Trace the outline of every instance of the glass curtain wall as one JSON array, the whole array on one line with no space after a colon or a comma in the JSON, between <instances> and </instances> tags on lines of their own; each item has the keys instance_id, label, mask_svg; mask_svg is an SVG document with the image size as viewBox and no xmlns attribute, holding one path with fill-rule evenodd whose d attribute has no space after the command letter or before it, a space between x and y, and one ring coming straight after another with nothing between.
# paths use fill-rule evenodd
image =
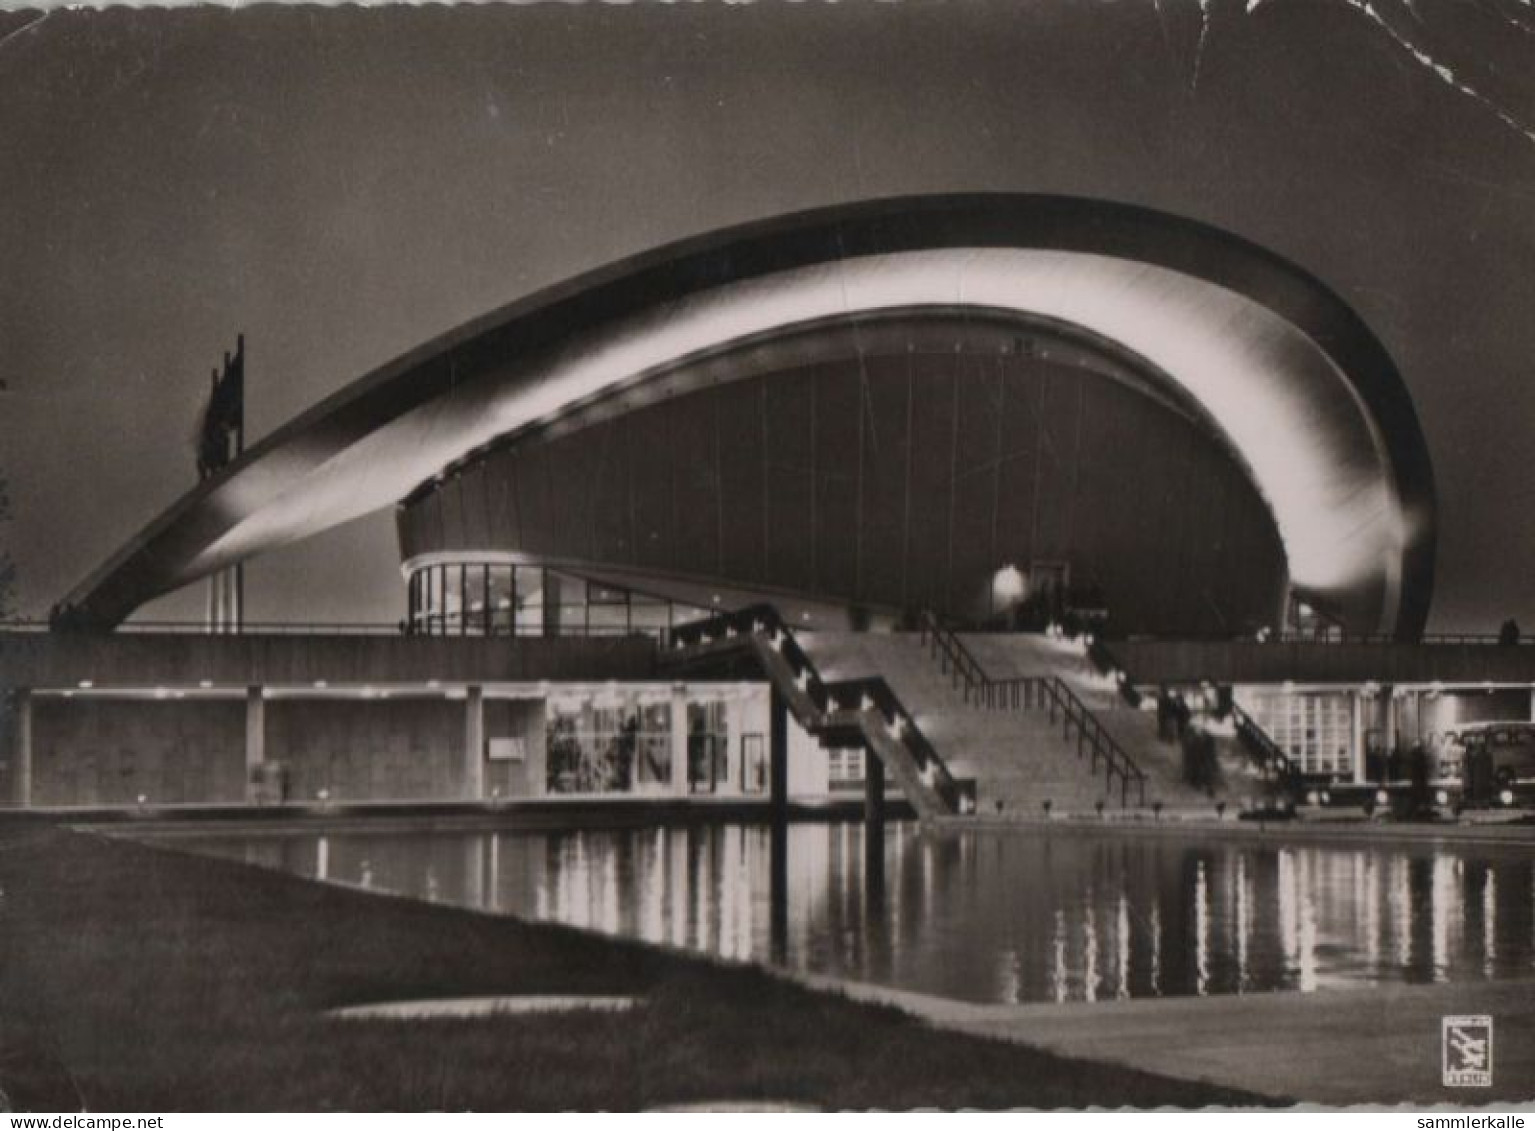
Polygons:
<instances>
[{"instance_id":1,"label":"glass curtain wall","mask_svg":"<svg viewBox=\"0 0 1535 1131\"><path fill-rule=\"evenodd\" d=\"M1351 706L1348 696L1343 694L1287 692L1254 692L1243 695L1239 701L1255 720L1306 774L1342 778L1352 776L1354 751Z\"/></svg>"},{"instance_id":2,"label":"glass curtain wall","mask_svg":"<svg viewBox=\"0 0 1535 1131\"><path fill-rule=\"evenodd\" d=\"M408 631L425 635L522 636L663 634L669 627L709 615L707 610L541 568L508 564L448 563L421 567L408 578Z\"/></svg>"},{"instance_id":3,"label":"glass curtain wall","mask_svg":"<svg viewBox=\"0 0 1535 1131\"><path fill-rule=\"evenodd\" d=\"M548 700L547 772L546 788L549 793L644 793L665 792L671 780L671 703L665 692L617 692L602 696L554 696Z\"/></svg>"}]
</instances>

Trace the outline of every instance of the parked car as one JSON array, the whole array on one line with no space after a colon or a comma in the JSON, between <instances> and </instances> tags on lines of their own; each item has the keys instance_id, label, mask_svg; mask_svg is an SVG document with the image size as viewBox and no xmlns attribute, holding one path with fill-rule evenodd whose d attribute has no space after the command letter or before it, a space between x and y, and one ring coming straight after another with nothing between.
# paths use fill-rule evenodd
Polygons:
<instances>
[{"instance_id":1,"label":"parked car","mask_svg":"<svg viewBox=\"0 0 1535 1131\"><path fill-rule=\"evenodd\" d=\"M1498 786L1507 787L1520 780L1535 778L1535 722L1487 722L1466 725L1455 731L1454 740L1462 752L1467 769L1478 759L1488 759L1487 771Z\"/></svg>"}]
</instances>

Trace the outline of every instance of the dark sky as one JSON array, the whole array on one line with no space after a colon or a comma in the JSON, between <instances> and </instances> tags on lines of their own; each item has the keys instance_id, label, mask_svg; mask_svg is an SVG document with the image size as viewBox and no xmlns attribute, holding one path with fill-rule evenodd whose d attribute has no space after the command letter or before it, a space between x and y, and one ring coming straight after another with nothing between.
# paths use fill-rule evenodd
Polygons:
<instances>
[{"instance_id":1,"label":"dark sky","mask_svg":"<svg viewBox=\"0 0 1535 1131\"><path fill-rule=\"evenodd\" d=\"M373 366L475 315L579 271L689 234L797 209L889 194L997 190L1077 193L1155 206L1231 229L1296 261L1343 294L1384 341L1404 373L1428 435L1440 494L1439 580L1431 629L1490 629L1511 613L1535 629L1535 382L1535 9L1520 0L1382 0L1369 10L1342 0L1213 0L1207 21L1196 0L788 4L209 9L0 15L0 324L0 457L18 514L5 534L20 565L23 611L38 614L193 483L192 435L211 367L239 329L248 333L250 429L257 437ZM250 571L251 617L395 620L404 605L391 515L377 516L257 562ZM166 615L196 615L202 595L191 591L156 605Z\"/></svg>"}]
</instances>

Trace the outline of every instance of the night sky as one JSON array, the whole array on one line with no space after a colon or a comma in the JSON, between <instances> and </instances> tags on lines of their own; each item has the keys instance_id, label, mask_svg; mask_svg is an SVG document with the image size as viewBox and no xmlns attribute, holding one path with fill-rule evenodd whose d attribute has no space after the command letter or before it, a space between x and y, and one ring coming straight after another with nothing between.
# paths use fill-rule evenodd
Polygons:
<instances>
[{"instance_id":1,"label":"night sky","mask_svg":"<svg viewBox=\"0 0 1535 1131\"><path fill-rule=\"evenodd\" d=\"M1492 630L1509 614L1535 630L1535 109L1535 7L1526 0L1360 0L1117 0L855 3L215 9L0 14L0 381L0 468L10 479L16 519L1 535L18 561L23 612L37 615L195 482L192 438L211 368L241 329L248 335L249 436L257 438L367 370L467 319L569 275L686 235L803 208L893 194L998 190L1082 194L1148 205L1222 226L1291 258L1338 290L1383 340L1404 374L1428 436L1440 498L1439 578L1430 630ZM250 618L394 621L404 609L391 514L381 514L256 562L249 572ZM153 605L151 615L198 616L201 587Z\"/></svg>"}]
</instances>

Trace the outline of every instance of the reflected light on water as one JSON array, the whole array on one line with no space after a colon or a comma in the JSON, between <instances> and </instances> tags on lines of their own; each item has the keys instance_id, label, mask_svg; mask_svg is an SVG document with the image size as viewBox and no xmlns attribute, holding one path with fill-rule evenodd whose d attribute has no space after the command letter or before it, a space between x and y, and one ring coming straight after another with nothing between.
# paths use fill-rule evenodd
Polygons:
<instances>
[{"instance_id":1,"label":"reflected light on water","mask_svg":"<svg viewBox=\"0 0 1535 1131\"><path fill-rule=\"evenodd\" d=\"M1412 940L1412 913L1409 862L1406 858L1398 858L1393 861L1391 881L1387 888L1387 902L1394 912L1396 951L1396 963L1404 969L1411 966Z\"/></svg>"},{"instance_id":2,"label":"reflected light on water","mask_svg":"<svg viewBox=\"0 0 1535 1131\"><path fill-rule=\"evenodd\" d=\"M1314 895L1314 859L1308 856L1296 871L1298 916L1298 933L1297 948L1299 959L1298 977L1300 989L1304 992L1313 992L1317 987L1317 913Z\"/></svg>"},{"instance_id":3,"label":"reflected light on water","mask_svg":"<svg viewBox=\"0 0 1535 1131\"><path fill-rule=\"evenodd\" d=\"M1090 1002L1097 1000L1098 982L1098 938L1091 890L1089 889L1083 917L1084 961L1083 988L1085 1000Z\"/></svg>"},{"instance_id":4,"label":"reflected light on water","mask_svg":"<svg viewBox=\"0 0 1535 1131\"><path fill-rule=\"evenodd\" d=\"M1199 861L1196 866L1195 895L1196 967L1196 993L1202 997L1208 993L1209 977L1209 894L1205 862Z\"/></svg>"},{"instance_id":5,"label":"reflected light on water","mask_svg":"<svg viewBox=\"0 0 1535 1131\"><path fill-rule=\"evenodd\" d=\"M1237 865L1235 898L1236 902L1236 935L1237 993L1245 992L1248 987L1248 955L1251 926L1251 881L1248 870L1247 858L1243 856L1238 858Z\"/></svg>"},{"instance_id":6,"label":"reflected light on water","mask_svg":"<svg viewBox=\"0 0 1535 1131\"><path fill-rule=\"evenodd\" d=\"M1277 894L1278 902L1278 924L1285 966L1289 970L1299 969L1298 878L1296 874L1295 855L1291 850L1283 849L1278 852L1277 862L1278 870Z\"/></svg>"},{"instance_id":7,"label":"reflected light on water","mask_svg":"<svg viewBox=\"0 0 1535 1131\"><path fill-rule=\"evenodd\" d=\"M687 918L687 902L686 897L688 876L687 869L686 843L676 830L669 830L667 851L671 881L667 894L667 903L670 909L671 944L680 948L686 944Z\"/></svg>"},{"instance_id":8,"label":"reflected light on water","mask_svg":"<svg viewBox=\"0 0 1535 1131\"><path fill-rule=\"evenodd\" d=\"M1484 873L1483 900L1483 946L1484 958L1483 965L1484 975L1490 979L1494 976L1497 954L1496 931L1497 914L1496 901L1496 872L1489 867Z\"/></svg>"},{"instance_id":9,"label":"reflected light on water","mask_svg":"<svg viewBox=\"0 0 1535 1131\"><path fill-rule=\"evenodd\" d=\"M1067 945L1065 917L1062 911L1057 910L1055 914L1055 930L1052 955L1053 961L1051 977L1052 995L1056 1002L1068 1001L1069 985L1069 976L1066 958L1066 949Z\"/></svg>"},{"instance_id":10,"label":"reflected light on water","mask_svg":"<svg viewBox=\"0 0 1535 1131\"><path fill-rule=\"evenodd\" d=\"M500 869L501 837L497 832L490 835L488 850L489 854L489 866L486 882L486 894L482 901L483 905L492 912L499 912L503 910L500 895L501 890Z\"/></svg>"},{"instance_id":11,"label":"reflected light on water","mask_svg":"<svg viewBox=\"0 0 1535 1131\"><path fill-rule=\"evenodd\" d=\"M669 846L667 829L656 829L648 842L641 886L636 894L640 904L639 929L640 937L648 942L659 943L665 940L666 865Z\"/></svg>"},{"instance_id":12,"label":"reflected light on water","mask_svg":"<svg viewBox=\"0 0 1535 1131\"><path fill-rule=\"evenodd\" d=\"M618 857L616 853L608 853L603 856L602 867L602 895L600 907L599 929L610 934L618 934L620 921L619 905Z\"/></svg>"},{"instance_id":13,"label":"reflected light on water","mask_svg":"<svg viewBox=\"0 0 1535 1131\"><path fill-rule=\"evenodd\" d=\"M1126 999L1130 997L1130 919L1129 902L1122 890L1117 905L1116 933L1117 943L1116 961L1118 973L1118 983L1116 989L1116 999Z\"/></svg>"},{"instance_id":14,"label":"reflected light on water","mask_svg":"<svg viewBox=\"0 0 1535 1131\"><path fill-rule=\"evenodd\" d=\"M1440 857L1433 862L1431 893L1431 928L1433 977L1436 982L1447 980L1450 953L1451 907L1452 900L1459 904L1456 861L1447 857Z\"/></svg>"},{"instance_id":15,"label":"reflected light on water","mask_svg":"<svg viewBox=\"0 0 1535 1131\"><path fill-rule=\"evenodd\" d=\"M783 835L781 880L775 880L773 838L766 826L747 824L605 830L387 834L336 828L321 835L198 838L190 847L302 875L687 946L730 960L777 960L790 967L978 1001L1086 1001L1157 996L1328 990L1370 984L1477 980L1528 973L1535 964L1535 862L1528 850L1473 846L1277 846L1270 842L1049 830L941 837L900 823L890 825L881 856L869 858L863 828L849 824L796 824Z\"/></svg>"}]
</instances>

